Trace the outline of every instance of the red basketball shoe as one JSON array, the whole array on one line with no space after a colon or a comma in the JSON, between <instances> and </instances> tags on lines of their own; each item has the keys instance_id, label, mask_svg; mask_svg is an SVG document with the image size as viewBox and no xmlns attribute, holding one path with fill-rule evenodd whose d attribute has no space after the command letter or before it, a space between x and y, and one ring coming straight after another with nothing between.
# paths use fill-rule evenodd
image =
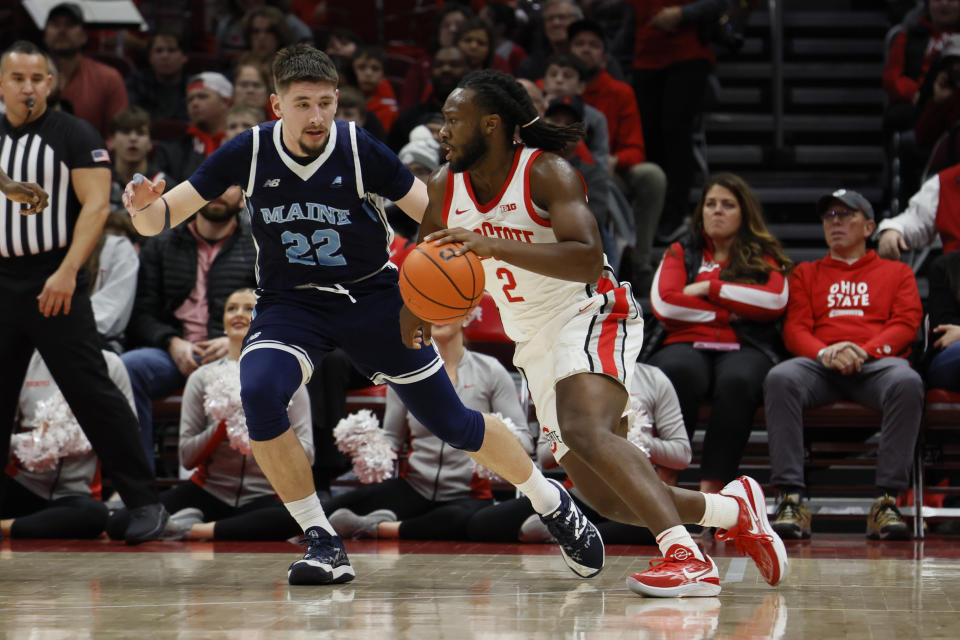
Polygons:
<instances>
[{"instance_id":1,"label":"red basketball shoe","mask_svg":"<svg viewBox=\"0 0 960 640\"><path fill-rule=\"evenodd\" d=\"M690 549L679 544L675 544L669 548L665 557L651 560L649 569L643 572L629 575L626 581L629 589L638 594L651 597L685 597L702 596L706 597L718 595L721 589L717 567L709 556L705 556L705 560L698 560Z\"/></svg>"},{"instance_id":2,"label":"red basketball shoe","mask_svg":"<svg viewBox=\"0 0 960 640\"><path fill-rule=\"evenodd\" d=\"M785 578L788 572L788 560L783 542L771 526L768 519L764 494L759 484L749 476L742 476L727 484L719 493L737 500L740 507L738 523L730 529L717 531L716 539L722 541L731 541L742 554L749 555L755 562L761 574L770 585L776 585Z\"/></svg>"}]
</instances>

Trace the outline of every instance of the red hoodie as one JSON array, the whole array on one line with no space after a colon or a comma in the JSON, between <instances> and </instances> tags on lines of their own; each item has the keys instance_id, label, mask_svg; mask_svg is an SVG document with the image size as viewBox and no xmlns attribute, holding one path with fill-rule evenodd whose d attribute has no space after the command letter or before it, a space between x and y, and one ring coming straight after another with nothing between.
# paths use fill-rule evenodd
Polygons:
<instances>
[{"instance_id":1,"label":"red hoodie","mask_svg":"<svg viewBox=\"0 0 960 640\"><path fill-rule=\"evenodd\" d=\"M820 260L799 264L790 278L790 298L783 331L784 344L793 355L815 359L821 349L837 342L852 341L864 349L873 358L892 356L906 357L921 324L922 308L913 271L905 263L882 259L872 250L852 265L828 256Z\"/></svg>"},{"instance_id":2,"label":"red hoodie","mask_svg":"<svg viewBox=\"0 0 960 640\"><path fill-rule=\"evenodd\" d=\"M365 105L366 110L375 114L383 126L384 130L388 132L398 115L398 110L396 96L392 87L387 79L384 77L374 93L367 97L367 101Z\"/></svg>"},{"instance_id":3,"label":"red hoodie","mask_svg":"<svg viewBox=\"0 0 960 640\"><path fill-rule=\"evenodd\" d=\"M637 164L645 161L645 154L643 134L637 102L633 89L626 83L615 79L606 70L600 70L595 78L587 87L582 97L585 102L602 112L607 121L610 146L610 154L618 158L617 171L625 170Z\"/></svg>"},{"instance_id":4,"label":"red hoodie","mask_svg":"<svg viewBox=\"0 0 960 640\"><path fill-rule=\"evenodd\" d=\"M771 271L767 283L763 285L744 284L720 280L719 273L727 263L715 263L710 240L706 239L707 245L702 252L701 266L693 282L710 281L708 297L689 296L682 292L688 281L683 246L675 242L666 253L656 273L651 290L651 305L655 314L667 330L666 344L685 342L739 342L737 335L730 325L731 314L750 320L761 322L773 322L782 315L787 306L789 292L786 279L779 271ZM765 260L775 268L778 264L770 255Z\"/></svg>"}]
</instances>

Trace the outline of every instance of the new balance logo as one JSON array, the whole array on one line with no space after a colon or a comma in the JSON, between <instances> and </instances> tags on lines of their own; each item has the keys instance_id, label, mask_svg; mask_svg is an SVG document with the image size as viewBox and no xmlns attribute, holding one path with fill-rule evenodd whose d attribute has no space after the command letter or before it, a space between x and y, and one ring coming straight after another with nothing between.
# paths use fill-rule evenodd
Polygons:
<instances>
[{"instance_id":1,"label":"new balance logo","mask_svg":"<svg viewBox=\"0 0 960 640\"><path fill-rule=\"evenodd\" d=\"M263 187L267 188L268 187L278 187L280 183L280 179L276 178L278 179L269 179L264 182Z\"/></svg>"},{"instance_id":2,"label":"new balance logo","mask_svg":"<svg viewBox=\"0 0 960 640\"><path fill-rule=\"evenodd\" d=\"M342 185L342 178L341 176L337 176L332 182L330 186L333 187L338 187Z\"/></svg>"}]
</instances>

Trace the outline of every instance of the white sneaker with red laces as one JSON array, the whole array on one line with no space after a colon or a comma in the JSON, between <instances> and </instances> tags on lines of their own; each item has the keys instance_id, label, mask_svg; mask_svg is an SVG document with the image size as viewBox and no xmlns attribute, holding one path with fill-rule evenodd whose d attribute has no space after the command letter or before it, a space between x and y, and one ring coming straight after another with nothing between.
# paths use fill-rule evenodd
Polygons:
<instances>
[{"instance_id":1,"label":"white sneaker with red laces","mask_svg":"<svg viewBox=\"0 0 960 640\"><path fill-rule=\"evenodd\" d=\"M740 552L750 556L754 561L764 579L771 585L776 585L787 576L789 563L783 542L771 526L768 519L764 494L759 484L753 479L747 476L742 476L727 484L719 493L737 500L740 507L738 523L730 529L717 531L716 539L722 541L732 541Z\"/></svg>"},{"instance_id":2,"label":"white sneaker with red laces","mask_svg":"<svg viewBox=\"0 0 960 640\"><path fill-rule=\"evenodd\" d=\"M638 594L650 597L709 597L718 595L721 589L717 567L709 556L704 556L704 560L697 559L692 550L679 544L675 544L669 548L665 557L651 560L649 569L643 572L629 575L626 581L629 589Z\"/></svg>"}]
</instances>

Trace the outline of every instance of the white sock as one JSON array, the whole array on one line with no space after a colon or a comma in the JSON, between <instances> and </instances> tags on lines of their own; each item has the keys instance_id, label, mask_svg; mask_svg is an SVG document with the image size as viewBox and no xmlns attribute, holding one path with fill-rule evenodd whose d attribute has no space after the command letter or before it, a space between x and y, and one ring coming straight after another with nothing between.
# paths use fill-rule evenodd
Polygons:
<instances>
[{"instance_id":1,"label":"white sock","mask_svg":"<svg viewBox=\"0 0 960 640\"><path fill-rule=\"evenodd\" d=\"M705 510L702 518L697 524L708 527L716 527L725 529L729 529L735 526L739 519L740 506L738 502L735 498L713 493L703 493L705 501Z\"/></svg>"},{"instance_id":2,"label":"white sock","mask_svg":"<svg viewBox=\"0 0 960 640\"><path fill-rule=\"evenodd\" d=\"M309 527L320 527L332 535L338 535L325 515L323 508L316 493L312 494L300 500L284 503L284 505L293 518L297 521L303 531L306 532Z\"/></svg>"},{"instance_id":3,"label":"white sock","mask_svg":"<svg viewBox=\"0 0 960 640\"><path fill-rule=\"evenodd\" d=\"M699 548L683 525L677 525L660 533L656 538L657 542L662 554L666 555L672 545L678 544L690 550L698 560L704 561L704 557Z\"/></svg>"},{"instance_id":4,"label":"white sock","mask_svg":"<svg viewBox=\"0 0 960 640\"><path fill-rule=\"evenodd\" d=\"M540 470L534 466L530 476L525 482L515 485L531 502L537 514L547 514L556 510L560 505L561 496L558 488L544 477Z\"/></svg>"}]
</instances>

